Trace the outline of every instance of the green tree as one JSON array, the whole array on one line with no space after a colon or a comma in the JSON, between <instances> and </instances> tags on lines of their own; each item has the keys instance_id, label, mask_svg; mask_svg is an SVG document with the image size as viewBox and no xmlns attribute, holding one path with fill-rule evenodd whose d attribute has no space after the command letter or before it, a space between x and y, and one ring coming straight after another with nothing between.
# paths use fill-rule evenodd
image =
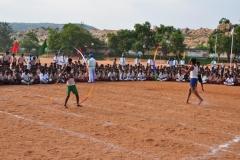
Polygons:
<instances>
[{"instance_id":1,"label":"green tree","mask_svg":"<svg viewBox=\"0 0 240 160\"><path fill-rule=\"evenodd\" d=\"M154 32L151 29L151 24L148 22L143 23L145 24L135 24L134 29L135 27L135 32L137 35L137 40L133 45L133 49L136 51L142 51L143 53L143 54L147 51L149 51L155 44L154 36ZM139 45L141 44L142 46L140 47Z\"/></svg>"},{"instance_id":2,"label":"green tree","mask_svg":"<svg viewBox=\"0 0 240 160\"><path fill-rule=\"evenodd\" d=\"M170 53L169 43L161 43L161 42L167 41L169 40L172 33L176 31L176 29L172 26L165 26L161 24L160 27L158 27L154 36L155 40L156 43L157 41L158 45L160 42L162 47L161 46L161 50L162 52L164 57L166 57L167 54Z\"/></svg>"},{"instance_id":3,"label":"green tree","mask_svg":"<svg viewBox=\"0 0 240 160\"><path fill-rule=\"evenodd\" d=\"M108 47L115 53L113 54L119 55L117 54L121 53L121 51L118 46L119 42L119 38L116 34L112 33L110 33L106 36L108 37Z\"/></svg>"},{"instance_id":4,"label":"green tree","mask_svg":"<svg viewBox=\"0 0 240 160\"><path fill-rule=\"evenodd\" d=\"M175 31L171 34L170 39L170 48L173 53L177 55L179 62L180 60L180 54L184 52L186 45L182 42L184 42L184 38L180 30L181 29L179 29Z\"/></svg>"},{"instance_id":5,"label":"green tree","mask_svg":"<svg viewBox=\"0 0 240 160\"><path fill-rule=\"evenodd\" d=\"M229 24L230 22L230 20L225 18L222 18L219 22L219 24Z\"/></svg>"},{"instance_id":6,"label":"green tree","mask_svg":"<svg viewBox=\"0 0 240 160\"><path fill-rule=\"evenodd\" d=\"M235 25L234 32L234 40L233 49L233 53L235 53L235 59L236 57L236 56L240 56L240 25Z\"/></svg>"},{"instance_id":7,"label":"green tree","mask_svg":"<svg viewBox=\"0 0 240 160\"><path fill-rule=\"evenodd\" d=\"M85 29L83 24L73 24L69 23L64 25L61 31L58 31L58 29L52 30L54 29L48 29L50 33L49 39L48 40L48 44L49 48L56 51L57 50L64 46L68 46L77 47L75 48L81 47L83 51L86 51L87 47L89 49L93 49L102 44L98 38L94 38L90 33L90 32ZM67 52L71 52L69 51L76 52L71 47L63 49Z\"/></svg>"},{"instance_id":8,"label":"green tree","mask_svg":"<svg viewBox=\"0 0 240 160\"><path fill-rule=\"evenodd\" d=\"M26 52L31 52L32 49L36 49L34 50L38 51L40 46L39 43L38 45L39 41L36 34L33 32L29 32L22 38L24 39L20 42L20 46L25 49Z\"/></svg>"},{"instance_id":9,"label":"green tree","mask_svg":"<svg viewBox=\"0 0 240 160\"><path fill-rule=\"evenodd\" d=\"M48 28L49 35L48 40L48 48L53 51L57 52L61 47L60 34L58 27L57 29Z\"/></svg>"},{"instance_id":10,"label":"green tree","mask_svg":"<svg viewBox=\"0 0 240 160\"><path fill-rule=\"evenodd\" d=\"M13 40L11 39L11 35L13 32L12 27L11 29L11 25L10 27L9 24L5 22L0 22L0 48L4 51L9 50L10 46L11 48L13 44Z\"/></svg>"}]
</instances>

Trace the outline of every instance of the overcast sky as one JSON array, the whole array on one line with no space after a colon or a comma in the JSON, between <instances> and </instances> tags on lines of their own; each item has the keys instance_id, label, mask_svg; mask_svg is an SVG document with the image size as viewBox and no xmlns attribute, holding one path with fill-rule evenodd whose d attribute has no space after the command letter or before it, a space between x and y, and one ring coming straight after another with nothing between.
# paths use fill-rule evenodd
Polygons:
<instances>
[{"instance_id":1,"label":"overcast sky","mask_svg":"<svg viewBox=\"0 0 240 160\"><path fill-rule=\"evenodd\" d=\"M149 21L153 27L153 25L159 26L160 24L169 25L179 28L184 28L197 29L201 27L213 29L217 26L220 19L224 17L230 20L234 24L240 24L240 0L0 0L0 21L9 22L21 22L38 23L42 22L57 23L82 23L93 26L99 29L111 29L115 30L122 29L134 29L134 24L138 23L142 24L146 21Z\"/></svg>"}]
</instances>

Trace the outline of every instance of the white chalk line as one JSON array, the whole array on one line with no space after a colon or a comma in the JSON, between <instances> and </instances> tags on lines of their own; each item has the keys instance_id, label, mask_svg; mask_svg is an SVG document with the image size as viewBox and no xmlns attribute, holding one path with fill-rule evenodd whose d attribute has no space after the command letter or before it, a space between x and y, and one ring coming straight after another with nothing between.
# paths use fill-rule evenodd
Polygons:
<instances>
[{"instance_id":1,"label":"white chalk line","mask_svg":"<svg viewBox=\"0 0 240 160\"><path fill-rule=\"evenodd\" d=\"M220 112L226 114L231 114L236 115L236 113L228 112L217 111L217 110L210 108L212 109L208 108L209 109L204 108L201 106L196 105L193 107L200 109L204 109L209 111L209 110L214 112L217 113L215 112ZM119 94L123 92L117 92L113 94L111 93L109 93L109 91L104 89L100 89L108 92L105 94L110 95L108 94L115 95L119 95L117 96L127 98L131 97L131 96L124 94ZM139 95L138 94L137 99L140 98L141 100L145 100L143 99L147 97L153 98L153 95L145 95L143 96ZM165 97L163 96L159 96L161 97L155 97L159 99L162 98L169 100L171 99L169 96ZM205 100L201 103L205 103L206 102ZM211 105L218 106L218 105L211 104ZM189 106L185 106L183 107L187 107ZM136 99L135 96L134 99ZM199 102L195 103L198 104L198 103ZM142 98L139 97L144 97ZM167 93L166 95L168 95ZM237 108L236 106L235 108Z\"/></svg>"},{"instance_id":2,"label":"white chalk line","mask_svg":"<svg viewBox=\"0 0 240 160\"><path fill-rule=\"evenodd\" d=\"M178 138L174 138L171 136L163 135L162 133L149 131L149 130L140 129L132 126L126 125L123 126L126 128L131 129L137 131L139 131L143 133L150 133L150 134L159 136L163 137L167 137L169 139L186 142L187 143L191 143L195 145L200 146L202 147L211 149L212 147L207 145L198 143L194 141L189 140L185 140L177 137ZM79 118L88 119L94 120L99 122L100 121L105 124L102 126L115 125L122 125L122 123L110 121L105 121L101 119L94 118L80 114L73 113L71 112L67 112L60 110L45 106L39 106L41 107L52 111L61 113L62 114L74 116ZM25 105L31 107L31 106L35 106L37 105L33 105L29 104L30 105ZM180 125L184 125L186 124L182 124Z\"/></svg>"},{"instance_id":3,"label":"white chalk line","mask_svg":"<svg viewBox=\"0 0 240 160\"><path fill-rule=\"evenodd\" d=\"M108 108L108 110L109 110L109 109ZM110 108L110 110L111 110L111 109Z\"/></svg>"},{"instance_id":4,"label":"white chalk line","mask_svg":"<svg viewBox=\"0 0 240 160\"><path fill-rule=\"evenodd\" d=\"M136 128L136 127L125 125L126 128L143 132L148 133L159 136L166 137L173 140L181 141L194 144L194 145L210 149L212 150L214 147L207 145L195 142L196 141L186 140L182 139L177 137L178 138L175 138L168 136L162 134L158 132L154 132L146 130ZM74 116L81 118L89 119L99 121L100 119L103 123L104 121L104 125L113 125L122 124L118 122L106 121L105 121L101 119L93 118L88 116L80 115L82 114L77 114L70 112L65 112L61 110L50 108L52 107L40 106L41 107L51 110L55 112L56 111L60 113L69 115ZM220 148L219 150L220 150L234 154L239 155L239 153L237 153L223 149ZM180 123L178 124L185 126L186 126L186 124ZM38 95L40 97L44 97L46 96L42 96ZM109 111L111 111L111 109L106 109ZM33 105L31 106L35 106L37 105ZM92 106L90 105L89 105L90 107ZM27 105L30 106L32 105Z\"/></svg>"},{"instance_id":5,"label":"white chalk line","mask_svg":"<svg viewBox=\"0 0 240 160\"><path fill-rule=\"evenodd\" d=\"M225 149L229 148L230 145L240 142L240 135L236 135L238 136L234 137L234 139L225 143L221 144L218 146L211 149L210 153L208 153L204 155L200 158L204 159L208 158L206 157L216 156L216 154L220 151L226 151L231 153L232 152ZM240 153L235 154L239 156L240 156Z\"/></svg>"},{"instance_id":6,"label":"white chalk line","mask_svg":"<svg viewBox=\"0 0 240 160\"><path fill-rule=\"evenodd\" d=\"M137 155L149 158L156 158L156 156L147 155L144 153L140 153L133 150L121 147L109 142L98 139L90 136L83 133L76 132L62 128L57 127L51 124L45 123L40 121L36 121L32 119L26 118L22 116L18 115L3 111L0 110L0 113L2 113L18 119L21 119L29 122L38 124L46 127L52 129L57 130L61 132L64 132L77 137L84 139L89 140L95 143L99 143L103 144L107 146L111 149L114 149L126 152L130 152L136 155Z\"/></svg>"}]
</instances>

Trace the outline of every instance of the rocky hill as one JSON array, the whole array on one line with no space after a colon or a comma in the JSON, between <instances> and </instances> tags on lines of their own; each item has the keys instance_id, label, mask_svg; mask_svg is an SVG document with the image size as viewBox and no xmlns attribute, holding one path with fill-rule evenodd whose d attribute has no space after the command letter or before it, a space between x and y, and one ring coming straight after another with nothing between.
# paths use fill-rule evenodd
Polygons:
<instances>
[{"instance_id":1,"label":"rocky hill","mask_svg":"<svg viewBox=\"0 0 240 160\"><path fill-rule=\"evenodd\" d=\"M9 23L9 24L15 32L16 31L25 31L38 28L44 28L42 29L46 28L45 29L49 27L54 28L52 29L59 28L61 30L64 25L64 24L47 23ZM94 27L89 25L83 24L85 25L83 25L86 30L94 29L98 29Z\"/></svg>"},{"instance_id":2,"label":"rocky hill","mask_svg":"<svg viewBox=\"0 0 240 160\"><path fill-rule=\"evenodd\" d=\"M187 48L193 48L193 49L197 46L201 45L203 46L207 46L208 39L209 35L214 31L211 29L205 28L195 29L197 30L186 28L182 29L181 30L181 31L185 38L184 43L186 44ZM90 29L89 32L95 37L97 37L102 41L106 43L108 42L107 34L109 33L113 33L117 34L117 30L104 30ZM43 28L39 28L37 29L32 29L32 30L37 36L40 42L38 43L41 44L42 44L44 40L48 38L49 34L47 30ZM217 28L220 30L224 31L226 34L230 34L231 28L232 28L231 24L222 24L224 25L219 25ZM24 35L27 31L26 31L21 30L17 31L11 36L14 37L18 40L19 40L20 42ZM154 27L153 30L155 29Z\"/></svg>"}]
</instances>

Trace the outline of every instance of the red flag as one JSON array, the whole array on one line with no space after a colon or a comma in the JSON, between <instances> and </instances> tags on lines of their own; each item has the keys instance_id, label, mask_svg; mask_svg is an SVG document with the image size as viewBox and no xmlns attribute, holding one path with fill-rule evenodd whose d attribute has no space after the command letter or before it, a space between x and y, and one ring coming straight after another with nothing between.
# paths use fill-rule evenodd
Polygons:
<instances>
[{"instance_id":1,"label":"red flag","mask_svg":"<svg viewBox=\"0 0 240 160\"><path fill-rule=\"evenodd\" d=\"M106 52L103 54L108 55L108 51L104 51Z\"/></svg>"},{"instance_id":2,"label":"red flag","mask_svg":"<svg viewBox=\"0 0 240 160\"><path fill-rule=\"evenodd\" d=\"M15 41L14 44L13 48L11 48L12 53L14 53L18 52L19 48L19 45L17 41Z\"/></svg>"}]
</instances>

